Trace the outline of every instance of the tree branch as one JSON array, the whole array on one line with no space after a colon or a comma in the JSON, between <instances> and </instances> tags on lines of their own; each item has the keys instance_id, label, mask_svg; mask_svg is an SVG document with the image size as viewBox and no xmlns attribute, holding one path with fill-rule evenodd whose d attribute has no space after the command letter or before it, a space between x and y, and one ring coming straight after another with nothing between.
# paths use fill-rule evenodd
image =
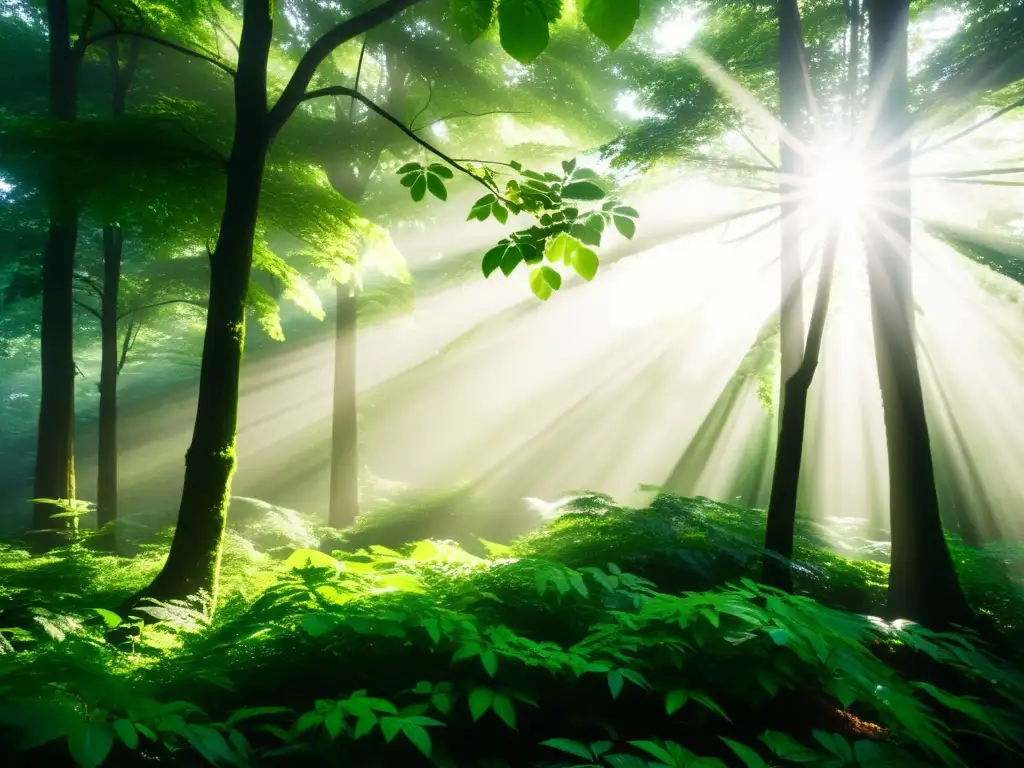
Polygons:
<instances>
[{"instance_id":1,"label":"tree branch","mask_svg":"<svg viewBox=\"0 0 1024 768\"><path fill-rule=\"evenodd\" d=\"M395 126L413 141L457 170L475 180L486 188L493 194L498 194L498 190L484 179L474 173L458 161L419 137L416 133L398 119L359 92L343 86L330 86L309 92L303 95L300 102L326 96L348 96L362 103L369 109Z\"/></svg>"},{"instance_id":2,"label":"tree branch","mask_svg":"<svg viewBox=\"0 0 1024 768\"><path fill-rule=\"evenodd\" d=\"M104 294L103 290L96 281L87 275L82 273L76 273L73 278L91 288L95 295L102 301Z\"/></svg>"},{"instance_id":3,"label":"tree branch","mask_svg":"<svg viewBox=\"0 0 1024 768\"><path fill-rule=\"evenodd\" d=\"M102 40L114 37L132 37L151 42L178 52L188 56L208 62L232 77L235 75L235 69L228 64L220 60L216 56L192 49L186 47L149 33L134 30L110 29L93 35L87 39L86 47Z\"/></svg>"},{"instance_id":4,"label":"tree branch","mask_svg":"<svg viewBox=\"0 0 1024 768\"><path fill-rule=\"evenodd\" d=\"M279 132L301 102L307 99L306 91L321 63L338 47L351 40L388 21L406 9L423 0L386 0L379 5L355 17L342 22L315 41L302 57L276 104L270 110L268 116L268 128L271 139Z\"/></svg>"},{"instance_id":5,"label":"tree branch","mask_svg":"<svg viewBox=\"0 0 1024 768\"><path fill-rule=\"evenodd\" d=\"M79 300L75 299L74 298L73 303L93 315L98 319L102 319L99 311L91 306Z\"/></svg>"},{"instance_id":6,"label":"tree branch","mask_svg":"<svg viewBox=\"0 0 1024 768\"><path fill-rule=\"evenodd\" d=\"M919 157L929 154L954 142L993 122L1005 115L1019 108L1024 107L1024 96L1022 98L1002 108L980 121L954 134L954 135L935 144L922 148L916 152L916 156Z\"/></svg>"},{"instance_id":7,"label":"tree branch","mask_svg":"<svg viewBox=\"0 0 1024 768\"><path fill-rule=\"evenodd\" d=\"M499 114L515 115L522 114L532 114L526 111L491 110L477 113L461 110L459 111L436 119L418 128L412 129L416 132L422 131L438 123L445 122L450 120L468 117L481 117Z\"/></svg>"},{"instance_id":8,"label":"tree branch","mask_svg":"<svg viewBox=\"0 0 1024 768\"><path fill-rule=\"evenodd\" d=\"M360 84L365 53L367 48L368 34L364 35L360 51L353 88L358 91ZM349 123L354 122L354 113L355 99L350 101L349 119Z\"/></svg>"},{"instance_id":9,"label":"tree branch","mask_svg":"<svg viewBox=\"0 0 1024 768\"><path fill-rule=\"evenodd\" d=\"M429 107L432 101L433 95L433 81L429 79L427 80L428 92L428 96L426 101L423 106L412 119L409 123L409 128L412 130L423 130L413 128L416 122L424 113Z\"/></svg>"},{"instance_id":10,"label":"tree branch","mask_svg":"<svg viewBox=\"0 0 1024 768\"><path fill-rule=\"evenodd\" d=\"M174 304L185 303L204 309L208 309L207 305L195 300L189 299L172 299L153 303L133 308L119 315L118 320L131 316L133 317L137 313L146 310Z\"/></svg>"},{"instance_id":11,"label":"tree branch","mask_svg":"<svg viewBox=\"0 0 1024 768\"><path fill-rule=\"evenodd\" d=\"M750 146L761 159L773 170L779 170L777 165L760 148L740 127L736 129L741 136Z\"/></svg>"},{"instance_id":12,"label":"tree branch","mask_svg":"<svg viewBox=\"0 0 1024 768\"><path fill-rule=\"evenodd\" d=\"M1013 167L1001 169L985 169L958 171L943 171L912 175L912 178L952 180L957 179L965 179L978 177L1024 173L1024 167Z\"/></svg>"}]
</instances>

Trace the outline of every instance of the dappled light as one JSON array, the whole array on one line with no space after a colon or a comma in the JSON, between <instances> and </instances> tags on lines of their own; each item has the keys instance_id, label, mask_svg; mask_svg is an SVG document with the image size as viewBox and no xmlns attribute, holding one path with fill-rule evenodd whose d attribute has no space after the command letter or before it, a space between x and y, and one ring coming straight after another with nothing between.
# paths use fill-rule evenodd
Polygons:
<instances>
[{"instance_id":1,"label":"dappled light","mask_svg":"<svg viewBox=\"0 0 1024 768\"><path fill-rule=\"evenodd\" d=\"M367 766L513 768L764 768L769 765L835 768L1013 766L1024 751L1024 432L1024 179L1024 13L1013 3L624 0L396 0L219 4L0 0L0 67L19 74L0 84L0 749L4 766Z\"/></svg>"}]
</instances>

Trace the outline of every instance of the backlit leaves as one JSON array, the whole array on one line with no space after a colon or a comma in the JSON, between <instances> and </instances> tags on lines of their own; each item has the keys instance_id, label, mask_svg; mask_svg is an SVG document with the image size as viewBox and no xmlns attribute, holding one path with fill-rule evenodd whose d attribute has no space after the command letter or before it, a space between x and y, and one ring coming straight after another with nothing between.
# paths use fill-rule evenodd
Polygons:
<instances>
[{"instance_id":1,"label":"backlit leaves","mask_svg":"<svg viewBox=\"0 0 1024 768\"><path fill-rule=\"evenodd\" d=\"M507 53L522 64L528 64L535 60L547 47L549 40L549 23L557 19L559 14L551 15L558 4L543 0L500 0L497 13L501 45Z\"/></svg>"},{"instance_id":2,"label":"backlit leaves","mask_svg":"<svg viewBox=\"0 0 1024 768\"><path fill-rule=\"evenodd\" d=\"M583 20L594 35L604 42L613 50L617 49L631 34L640 14L640 0L584 0L583 13Z\"/></svg>"},{"instance_id":3,"label":"backlit leaves","mask_svg":"<svg viewBox=\"0 0 1024 768\"><path fill-rule=\"evenodd\" d=\"M496 0L451 0L451 13L455 24L463 39L467 43L472 43L483 35L490 26L494 18Z\"/></svg>"}]
</instances>

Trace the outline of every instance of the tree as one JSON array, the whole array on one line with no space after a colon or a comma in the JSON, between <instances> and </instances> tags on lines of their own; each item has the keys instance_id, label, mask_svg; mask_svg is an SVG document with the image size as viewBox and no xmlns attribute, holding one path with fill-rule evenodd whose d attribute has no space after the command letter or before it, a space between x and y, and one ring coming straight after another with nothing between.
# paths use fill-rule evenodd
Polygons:
<instances>
[{"instance_id":1,"label":"tree","mask_svg":"<svg viewBox=\"0 0 1024 768\"><path fill-rule=\"evenodd\" d=\"M418 0L388 0L335 26L307 48L273 108L268 105L268 62L275 20L269 0L243 0L237 68L234 73L235 125L227 171L226 195L217 243L210 257L211 276L208 312L201 367L198 406L192 441L186 456L186 470L177 525L168 558L161 572L140 595L159 598L180 597L208 591L215 606L220 556L231 476L234 471L239 379L245 334L244 318L263 179L271 142L303 102L319 96L362 96L353 90L331 87L307 91L320 65L337 47L392 19ZM548 25L557 18L556 9L533 0L504 0L495 8L493 3L459 2L453 7L471 37L481 35L491 24L495 10L503 46L518 60L529 63L542 52L548 41ZM637 16L628 12L633 3L619 4L595 0L583 16L601 39L616 45L629 34ZM441 165L406 172L414 199L422 199L428 188L437 197L446 197L442 179L451 177L452 171ZM525 256L523 244L509 242L502 248L501 259L513 269ZM547 281L536 286L534 291L550 295L557 272L548 266L537 270ZM472 170L435 151L450 166L473 176ZM582 197L595 184L581 179L576 188ZM484 174L477 179L490 189L492 185ZM374 111L384 111L364 100Z\"/></svg>"},{"instance_id":2,"label":"tree","mask_svg":"<svg viewBox=\"0 0 1024 768\"><path fill-rule=\"evenodd\" d=\"M867 234L868 276L876 358L883 403L889 470L890 529L892 546L887 609L891 616L914 620L932 626L974 623L974 617L959 584L942 526L915 342L910 259L911 226L910 161L910 126L907 75L909 0L868 2L871 97L880 110L869 140L871 155L879 164L876 194L880 209Z\"/></svg>"},{"instance_id":3,"label":"tree","mask_svg":"<svg viewBox=\"0 0 1024 768\"><path fill-rule=\"evenodd\" d=\"M74 406L75 366L73 354L73 314L72 299L75 250L78 233L78 207L75 190L65 183L58 162L54 158L49 191L49 229L43 253L41 348L42 380L34 491L37 499L73 499L75 495L74 452ZM49 91L51 120L72 123L77 117L77 78L87 36L96 10L91 6L83 21L83 29L73 43L68 0L47 0L46 9L49 34ZM51 504L36 502L32 523L37 530L50 529Z\"/></svg>"}]
</instances>

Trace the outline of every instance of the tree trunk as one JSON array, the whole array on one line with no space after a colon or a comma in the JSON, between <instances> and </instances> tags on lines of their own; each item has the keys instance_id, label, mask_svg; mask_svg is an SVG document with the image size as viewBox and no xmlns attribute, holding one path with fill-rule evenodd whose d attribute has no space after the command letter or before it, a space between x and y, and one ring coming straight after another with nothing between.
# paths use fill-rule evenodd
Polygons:
<instances>
[{"instance_id":1,"label":"tree trunk","mask_svg":"<svg viewBox=\"0 0 1024 768\"><path fill-rule=\"evenodd\" d=\"M120 359L118 323L120 282L123 256L123 231L117 223L111 223L103 228L103 291L101 309L101 353L97 485L97 528L116 521L118 514L117 384L121 366ZM119 45L116 38L108 40L108 54L112 77L112 119L117 120L125 114L127 93L138 60L140 39L133 37L127 63L123 71L120 66ZM106 544L112 549L117 545L112 531Z\"/></svg>"},{"instance_id":2,"label":"tree trunk","mask_svg":"<svg viewBox=\"0 0 1024 768\"><path fill-rule=\"evenodd\" d=\"M118 304L123 246L123 233L116 224L103 227L103 292L101 308L101 362L100 383L97 496L97 528L117 520L118 455L117 442L117 388L119 353L118 314Z\"/></svg>"},{"instance_id":3,"label":"tree trunk","mask_svg":"<svg viewBox=\"0 0 1024 768\"><path fill-rule=\"evenodd\" d=\"M74 452L75 420L74 396L76 371L73 355L74 315L73 310L73 275L78 222L77 204L64 178L59 160L54 157L51 171L49 209L50 220L42 267L41 372L41 393L34 487L34 497L46 499L70 499L75 497ZM75 54L71 47L68 0L47 0L47 16L49 31L49 91L52 120L69 122L76 120L76 73ZM50 504L35 503L32 527L37 530L54 528L51 516L58 510ZM56 536L40 535L36 545L43 547L56 543Z\"/></svg>"},{"instance_id":4,"label":"tree trunk","mask_svg":"<svg viewBox=\"0 0 1024 768\"><path fill-rule=\"evenodd\" d=\"M207 593L210 612L216 604L219 566L232 475L235 468L239 384L245 334L245 313L261 187L270 137L267 115L267 69L273 23L268 0L244 0L244 16L235 81L235 132L228 166L225 204L217 245L210 258L211 281L199 387L198 405L192 440L186 456L186 468L178 520L167 561L155 579L140 595L164 600Z\"/></svg>"},{"instance_id":5,"label":"tree trunk","mask_svg":"<svg viewBox=\"0 0 1024 768\"><path fill-rule=\"evenodd\" d=\"M359 512L359 462L356 377L357 363L357 297L346 284L336 286L336 315L331 464L330 471L330 498L328 522L332 527L343 528L353 524Z\"/></svg>"},{"instance_id":6,"label":"tree trunk","mask_svg":"<svg viewBox=\"0 0 1024 768\"><path fill-rule=\"evenodd\" d=\"M338 529L352 525L359 513L360 478L359 473L357 367L357 296L347 286L339 285L336 290L336 321L335 358L332 413L332 441L330 465L328 524ZM384 149L391 140L391 135L372 119L368 146L355 156L347 153L327 167L328 178L335 190L354 202L359 202L363 197ZM408 69L400 53L387 49L388 97L386 107L389 113L402 119L405 113ZM346 116L336 102L336 120L352 119L351 108ZM359 69L354 87L359 89Z\"/></svg>"},{"instance_id":7,"label":"tree trunk","mask_svg":"<svg viewBox=\"0 0 1024 768\"><path fill-rule=\"evenodd\" d=\"M823 249L817 289L809 330L807 344L800 367L784 384L786 398L781 417L782 422L776 453L771 492L767 515L763 580L765 584L787 591L792 591L792 576L790 564L793 554L797 498L805 432L808 393L818 364L833 282L838 241L838 231L834 225L829 232Z\"/></svg>"},{"instance_id":8,"label":"tree trunk","mask_svg":"<svg viewBox=\"0 0 1024 768\"><path fill-rule=\"evenodd\" d=\"M779 187L781 202L780 238L781 304L780 330L781 364L780 379L787 381L800 366L803 354L804 336L802 274L800 248L801 226L799 218L801 189L797 181L802 171L801 157L797 148L783 136L780 140L781 177ZM806 88L803 71L803 46L799 10L796 0L779 0L777 9L780 35L779 64L779 98L780 120L784 131L794 138L803 136L803 112L806 108ZM780 412L785 411L785 391L780 394Z\"/></svg>"},{"instance_id":9,"label":"tree trunk","mask_svg":"<svg viewBox=\"0 0 1024 768\"><path fill-rule=\"evenodd\" d=\"M907 46L910 0L872 0L869 5L869 57L873 100L881 109L871 139L871 150L882 164L876 194L880 204L867 237L868 273L874 341L884 414L889 470L890 529L892 546L887 611L892 618L903 618L940 628L953 623L973 623L975 618L961 590L942 528L915 342L910 259L911 222L910 161L910 116L908 107Z\"/></svg>"}]
</instances>

